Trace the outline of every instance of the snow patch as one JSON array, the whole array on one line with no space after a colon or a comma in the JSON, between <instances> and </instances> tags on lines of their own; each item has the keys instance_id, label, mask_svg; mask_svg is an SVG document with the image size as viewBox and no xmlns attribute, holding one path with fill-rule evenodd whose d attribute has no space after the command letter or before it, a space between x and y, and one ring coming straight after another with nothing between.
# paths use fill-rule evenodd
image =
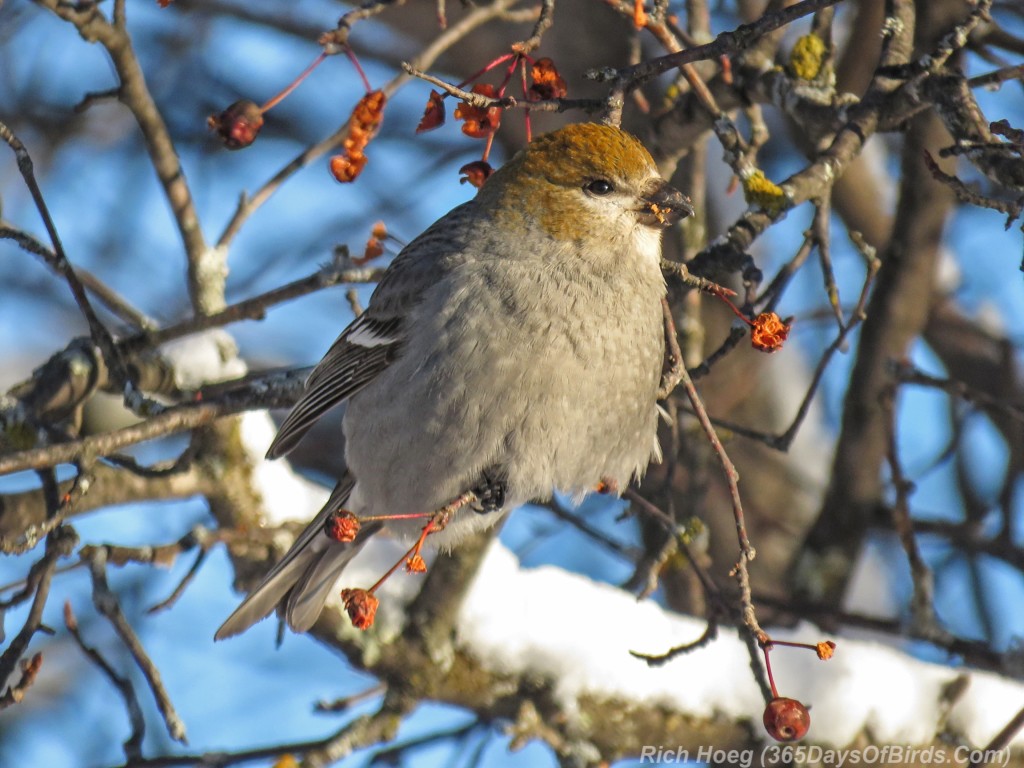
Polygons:
<instances>
[{"instance_id":1,"label":"snow patch","mask_svg":"<svg viewBox=\"0 0 1024 768\"><path fill-rule=\"evenodd\" d=\"M194 390L205 384L223 381L244 376L247 372L247 367L244 361L239 357L237 345L233 337L223 329L217 328L166 343L161 348L161 354L174 368L176 385L182 390Z\"/></svg>"}]
</instances>

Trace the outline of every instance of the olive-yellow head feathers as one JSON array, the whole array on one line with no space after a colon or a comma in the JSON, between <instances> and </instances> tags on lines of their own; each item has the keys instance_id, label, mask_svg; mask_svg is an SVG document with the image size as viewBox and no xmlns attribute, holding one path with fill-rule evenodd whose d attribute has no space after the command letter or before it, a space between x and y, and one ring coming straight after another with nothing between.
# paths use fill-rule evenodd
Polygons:
<instances>
[{"instance_id":1,"label":"olive-yellow head feathers","mask_svg":"<svg viewBox=\"0 0 1024 768\"><path fill-rule=\"evenodd\" d=\"M661 229L692 213L688 200L661 178L652 157L638 139L626 132L610 126L592 123L574 124L536 138L489 179L479 194L483 202L494 206L500 215L532 217L552 237L574 241L586 239L613 240L630 233L637 224Z\"/></svg>"}]
</instances>

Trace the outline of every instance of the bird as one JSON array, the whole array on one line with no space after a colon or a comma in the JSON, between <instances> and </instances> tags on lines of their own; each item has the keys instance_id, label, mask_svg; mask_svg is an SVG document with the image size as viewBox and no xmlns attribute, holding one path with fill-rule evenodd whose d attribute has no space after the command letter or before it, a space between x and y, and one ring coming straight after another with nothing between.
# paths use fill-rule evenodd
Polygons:
<instances>
[{"instance_id":1,"label":"bird","mask_svg":"<svg viewBox=\"0 0 1024 768\"><path fill-rule=\"evenodd\" d=\"M556 491L580 497L600 487L618 493L660 456L657 434L659 388L666 365L665 280L661 267L662 231L693 211L688 199L661 177L650 154L636 137L614 126L579 122L536 137L485 180L473 199L454 208L402 249L386 269L364 311L340 335L314 370L266 454L270 459L286 456L325 413L347 400L342 422L346 468L328 501L287 552L215 633L218 640L236 635L278 609L294 632L311 629L346 564L370 537L384 527L403 539L425 539L448 551L469 534L493 526L505 513L531 500L546 500ZM328 532L329 521L340 513L364 524L352 541L342 541ZM424 526L424 513L448 510L437 525Z\"/></svg>"}]
</instances>

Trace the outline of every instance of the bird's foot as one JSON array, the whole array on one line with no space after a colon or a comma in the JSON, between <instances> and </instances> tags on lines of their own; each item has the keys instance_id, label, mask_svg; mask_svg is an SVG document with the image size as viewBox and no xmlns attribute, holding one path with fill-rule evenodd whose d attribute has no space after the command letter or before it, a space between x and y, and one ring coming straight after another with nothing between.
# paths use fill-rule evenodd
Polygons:
<instances>
[{"instance_id":1,"label":"bird's foot","mask_svg":"<svg viewBox=\"0 0 1024 768\"><path fill-rule=\"evenodd\" d=\"M485 514L501 510L505 506L507 487L507 481L496 468L486 469L482 474L482 482L471 491L475 494L474 510L478 513Z\"/></svg>"}]
</instances>

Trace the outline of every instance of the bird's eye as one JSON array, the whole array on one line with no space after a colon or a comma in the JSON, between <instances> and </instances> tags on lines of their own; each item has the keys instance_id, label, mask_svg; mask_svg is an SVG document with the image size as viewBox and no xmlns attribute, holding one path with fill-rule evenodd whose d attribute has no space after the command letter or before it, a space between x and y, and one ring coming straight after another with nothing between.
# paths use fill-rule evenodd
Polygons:
<instances>
[{"instance_id":1,"label":"bird's eye","mask_svg":"<svg viewBox=\"0 0 1024 768\"><path fill-rule=\"evenodd\" d=\"M596 179L586 183L585 190L590 193L597 196L604 196L609 194L615 189L612 183L605 179Z\"/></svg>"}]
</instances>

